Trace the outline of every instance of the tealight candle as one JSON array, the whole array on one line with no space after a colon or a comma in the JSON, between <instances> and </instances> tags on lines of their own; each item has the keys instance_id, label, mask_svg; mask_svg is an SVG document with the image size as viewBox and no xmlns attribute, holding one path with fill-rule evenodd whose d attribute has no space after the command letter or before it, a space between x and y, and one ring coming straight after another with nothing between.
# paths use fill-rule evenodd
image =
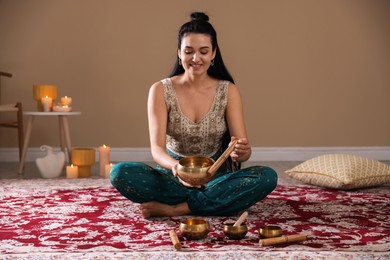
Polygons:
<instances>
[{"instance_id":1,"label":"tealight candle","mask_svg":"<svg viewBox=\"0 0 390 260\"><path fill-rule=\"evenodd\" d=\"M114 165L113 163L109 163L111 164L106 164L105 167L105 173L104 177L106 178L110 178L110 174L111 170Z\"/></svg>"},{"instance_id":2,"label":"tealight candle","mask_svg":"<svg viewBox=\"0 0 390 260\"><path fill-rule=\"evenodd\" d=\"M68 106L70 107L72 103L72 98L67 96L63 96L65 97L61 97L61 104L64 105Z\"/></svg>"},{"instance_id":3,"label":"tealight candle","mask_svg":"<svg viewBox=\"0 0 390 260\"><path fill-rule=\"evenodd\" d=\"M104 177L105 175L105 165L110 163L110 147L109 147L105 145L99 147L99 156L100 172L100 176Z\"/></svg>"},{"instance_id":4,"label":"tealight candle","mask_svg":"<svg viewBox=\"0 0 390 260\"><path fill-rule=\"evenodd\" d=\"M51 97L45 96L46 97L42 97L41 100L43 108L43 111L46 112L50 112L51 110L52 103L52 99Z\"/></svg>"},{"instance_id":5,"label":"tealight candle","mask_svg":"<svg viewBox=\"0 0 390 260\"><path fill-rule=\"evenodd\" d=\"M71 179L78 178L78 166L74 166L72 163L71 165L66 167L66 177Z\"/></svg>"},{"instance_id":6,"label":"tealight candle","mask_svg":"<svg viewBox=\"0 0 390 260\"><path fill-rule=\"evenodd\" d=\"M53 111L56 112L69 112L71 111L71 107L70 107L67 105L62 105L61 103L57 103L53 105Z\"/></svg>"}]
</instances>

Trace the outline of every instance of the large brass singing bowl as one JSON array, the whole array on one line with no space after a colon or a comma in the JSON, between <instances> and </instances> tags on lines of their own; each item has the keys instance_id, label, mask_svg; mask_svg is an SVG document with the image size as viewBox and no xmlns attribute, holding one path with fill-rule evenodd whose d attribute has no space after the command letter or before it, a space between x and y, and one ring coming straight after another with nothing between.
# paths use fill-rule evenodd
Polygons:
<instances>
[{"instance_id":1,"label":"large brass singing bowl","mask_svg":"<svg viewBox=\"0 0 390 260\"><path fill-rule=\"evenodd\" d=\"M182 236L188 238L186 239L195 240L202 239L206 238L210 230L210 227L208 221L204 219L188 219L181 222L179 228L180 233L181 232Z\"/></svg>"},{"instance_id":2,"label":"large brass singing bowl","mask_svg":"<svg viewBox=\"0 0 390 260\"><path fill-rule=\"evenodd\" d=\"M193 185L202 185L206 183L210 180L212 176L208 173L208 169L214 164L214 160L208 157L196 156L189 156L191 157L186 157L180 160L178 165L177 172L180 178L181 179L186 182Z\"/></svg>"}]
</instances>

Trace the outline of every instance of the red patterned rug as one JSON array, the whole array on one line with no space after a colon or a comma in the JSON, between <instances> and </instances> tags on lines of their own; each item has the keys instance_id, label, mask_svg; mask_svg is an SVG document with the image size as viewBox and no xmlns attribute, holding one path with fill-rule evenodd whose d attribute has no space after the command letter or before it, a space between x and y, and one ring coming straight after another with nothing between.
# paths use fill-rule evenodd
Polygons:
<instances>
[{"instance_id":1,"label":"red patterned rug","mask_svg":"<svg viewBox=\"0 0 390 260\"><path fill-rule=\"evenodd\" d=\"M376 189L344 192L303 185L286 186L281 185L263 201L248 210L249 215L246 221L249 231L244 239L237 241L228 239L223 233L223 222L235 222L239 216L225 217L207 217L212 227L207 239L191 241L182 238L178 230L179 222L189 217L157 218L145 220L138 215L138 205L123 198L110 184L108 180L99 178L88 179L69 179L0 180L0 255L7 259L21 258L54 259L126 259L130 258L145 259L177 259L202 257L208 259L249 259L267 257L289 259L339 259L390 259L390 191L388 186ZM259 246L258 227L266 224L281 226L285 235L301 233L307 234L307 240L303 242L264 247ZM176 229L183 246L182 251L178 252L172 246L168 232L172 227Z\"/></svg>"}]
</instances>

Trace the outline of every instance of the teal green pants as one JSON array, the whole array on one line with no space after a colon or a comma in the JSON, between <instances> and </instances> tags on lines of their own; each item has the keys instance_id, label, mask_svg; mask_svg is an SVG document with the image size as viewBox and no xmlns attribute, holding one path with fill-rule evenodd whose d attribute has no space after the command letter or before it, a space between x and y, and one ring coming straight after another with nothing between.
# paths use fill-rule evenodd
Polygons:
<instances>
[{"instance_id":1,"label":"teal green pants","mask_svg":"<svg viewBox=\"0 0 390 260\"><path fill-rule=\"evenodd\" d=\"M192 215L209 216L224 216L236 214L247 209L264 198L275 189L277 182L277 175L273 169L263 166L254 166L228 173L218 170L215 176L206 186L199 189L185 187L179 182L178 178L173 175L172 171L158 167L154 168L146 164L138 162L122 162L117 164L112 168L110 180L113 186L124 196L133 202L140 203L155 201L166 204L175 205L183 202L187 202Z\"/></svg>"}]
</instances>

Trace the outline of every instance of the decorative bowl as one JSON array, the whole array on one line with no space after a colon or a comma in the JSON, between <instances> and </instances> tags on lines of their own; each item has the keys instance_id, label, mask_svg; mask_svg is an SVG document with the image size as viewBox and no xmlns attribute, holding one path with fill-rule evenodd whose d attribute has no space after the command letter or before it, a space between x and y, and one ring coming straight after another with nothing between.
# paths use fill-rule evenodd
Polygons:
<instances>
[{"instance_id":1,"label":"decorative bowl","mask_svg":"<svg viewBox=\"0 0 390 260\"><path fill-rule=\"evenodd\" d=\"M185 220L180 223L179 230L183 237L186 237L187 239L194 240L202 239L206 238L210 230L210 227L208 221L203 219L189 219Z\"/></svg>"},{"instance_id":2,"label":"decorative bowl","mask_svg":"<svg viewBox=\"0 0 390 260\"><path fill-rule=\"evenodd\" d=\"M234 226L233 227L234 223L225 223L224 226L223 230L225 235L231 239L235 240L239 240L244 238L248 231L246 223L245 225L244 223L239 226Z\"/></svg>"},{"instance_id":3,"label":"decorative bowl","mask_svg":"<svg viewBox=\"0 0 390 260\"><path fill-rule=\"evenodd\" d=\"M178 174L181 179L186 182L193 185L202 185L206 183L210 180L212 176L208 173L208 169L214 164L214 160L208 157L198 156L191 156L183 158L179 161L178 170Z\"/></svg>"},{"instance_id":4,"label":"decorative bowl","mask_svg":"<svg viewBox=\"0 0 390 260\"><path fill-rule=\"evenodd\" d=\"M261 226L259 229L259 234L260 238L270 238L282 236L282 229L278 226L274 226L271 225L267 226Z\"/></svg>"}]
</instances>

